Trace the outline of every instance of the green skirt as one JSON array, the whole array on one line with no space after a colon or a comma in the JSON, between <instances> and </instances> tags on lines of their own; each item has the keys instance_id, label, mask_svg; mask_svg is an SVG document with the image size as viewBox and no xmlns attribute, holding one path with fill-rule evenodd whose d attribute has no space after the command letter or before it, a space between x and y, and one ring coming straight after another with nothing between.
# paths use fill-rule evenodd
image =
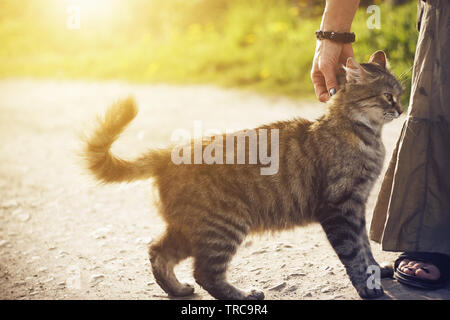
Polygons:
<instances>
[{"instance_id":1,"label":"green skirt","mask_svg":"<svg viewBox=\"0 0 450 320\"><path fill-rule=\"evenodd\" d=\"M407 117L382 184L373 216L370 231L370 238L382 244L383 251L417 251L450 254L450 48L450 1L446 0L419 1L418 16L419 35L414 64L411 97Z\"/></svg>"}]
</instances>

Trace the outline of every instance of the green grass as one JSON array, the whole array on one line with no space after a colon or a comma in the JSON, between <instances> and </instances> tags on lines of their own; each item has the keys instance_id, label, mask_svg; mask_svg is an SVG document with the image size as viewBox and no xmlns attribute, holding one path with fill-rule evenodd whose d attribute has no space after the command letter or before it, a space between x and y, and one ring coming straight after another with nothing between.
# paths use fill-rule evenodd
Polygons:
<instances>
[{"instance_id":1,"label":"green grass","mask_svg":"<svg viewBox=\"0 0 450 320\"><path fill-rule=\"evenodd\" d=\"M24 1L0 0L0 77L25 76L96 80L117 79L135 82L160 83L206 83L254 90L271 94L281 94L296 97L312 96L313 89L309 76L315 45L314 32L320 24L320 16L309 17L304 13L311 12L310 8L303 8L292 1L272 0L206 0L124 1L112 0L118 4L110 6L111 15L95 14L84 16L82 7L82 30L70 30L65 27L67 16L64 1L48 0L32 0ZM381 29L367 29L366 22L368 15L363 8L358 11L352 29L357 35L357 41L354 45L355 55L359 61L366 61L372 52L382 48L388 55L393 71L405 79L405 86L409 91L409 81L417 37L415 26L416 3L412 3L394 8L381 4Z\"/></svg>"}]
</instances>

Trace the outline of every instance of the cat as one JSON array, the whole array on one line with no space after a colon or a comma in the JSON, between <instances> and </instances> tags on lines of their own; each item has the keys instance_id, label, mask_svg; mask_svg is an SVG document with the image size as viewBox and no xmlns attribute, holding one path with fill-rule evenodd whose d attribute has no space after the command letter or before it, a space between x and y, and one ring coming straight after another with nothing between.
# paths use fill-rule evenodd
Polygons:
<instances>
[{"instance_id":1,"label":"cat","mask_svg":"<svg viewBox=\"0 0 450 320\"><path fill-rule=\"evenodd\" d=\"M138 112L133 98L129 98L113 105L99 121L95 130L85 141L84 155L90 172L101 182L129 182L141 179L153 178L160 197L159 212L167 224L167 229L160 239L149 246L149 257L154 277L161 288L171 296L189 296L195 291L192 285L179 282L174 273L174 266L187 257L194 257L194 277L196 282L216 299L264 299L264 293L258 290L242 291L226 281L226 273L228 264L245 237L249 234L267 231L280 231L316 222L321 225L328 239L344 266L352 284L362 298L373 298L383 295L382 286L368 286L368 266L380 267L382 277L390 275L392 268L379 266L372 255L365 222L365 206L369 193L382 169L386 150L381 139L381 131L384 124L398 117L402 112L400 101L403 88L386 66L386 54L378 50L370 58L368 63L359 64L350 57L344 67L345 81L327 103L328 111L314 122L298 118L288 121L281 121L257 128L278 131L279 170L267 176L260 173L261 164L174 164L171 160L171 149L151 150L132 161L120 159L110 152L110 147ZM268 146L273 152L276 146Z\"/></svg>"}]
</instances>

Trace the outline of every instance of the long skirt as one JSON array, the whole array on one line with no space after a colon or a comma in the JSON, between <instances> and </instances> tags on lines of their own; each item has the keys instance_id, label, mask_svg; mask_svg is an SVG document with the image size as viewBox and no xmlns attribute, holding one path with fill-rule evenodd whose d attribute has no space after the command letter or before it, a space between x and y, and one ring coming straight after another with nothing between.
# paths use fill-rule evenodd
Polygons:
<instances>
[{"instance_id":1,"label":"long skirt","mask_svg":"<svg viewBox=\"0 0 450 320\"><path fill-rule=\"evenodd\" d=\"M450 0L428 0L419 2L418 11L419 35L413 70L411 95L408 114L388 168L384 178L373 215L370 231L370 238L382 244L382 249L388 251L407 251L438 252L450 255L450 79Z\"/></svg>"}]
</instances>

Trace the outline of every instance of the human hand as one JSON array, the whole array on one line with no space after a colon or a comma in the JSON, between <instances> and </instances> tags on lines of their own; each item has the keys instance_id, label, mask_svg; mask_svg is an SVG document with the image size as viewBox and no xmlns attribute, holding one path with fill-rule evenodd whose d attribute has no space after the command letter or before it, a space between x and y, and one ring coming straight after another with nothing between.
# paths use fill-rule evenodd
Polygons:
<instances>
[{"instance_id":1,"label":"human hand","mask_svg":"<svg viewBox=\"0 0 450 320\"><path fill-rule=\"evenodd\" d=\"M353 51L351 43L339 43L328 40L318 40L316 44L316 49L312 65L311 76L315 91L315 93L319 101L325 102L336 92L338 85L336 75L339 69L343 65L345 65L348 58L353 56ZM334 88L334 92L329 93Z\"/></svg>"}]
</instances>

